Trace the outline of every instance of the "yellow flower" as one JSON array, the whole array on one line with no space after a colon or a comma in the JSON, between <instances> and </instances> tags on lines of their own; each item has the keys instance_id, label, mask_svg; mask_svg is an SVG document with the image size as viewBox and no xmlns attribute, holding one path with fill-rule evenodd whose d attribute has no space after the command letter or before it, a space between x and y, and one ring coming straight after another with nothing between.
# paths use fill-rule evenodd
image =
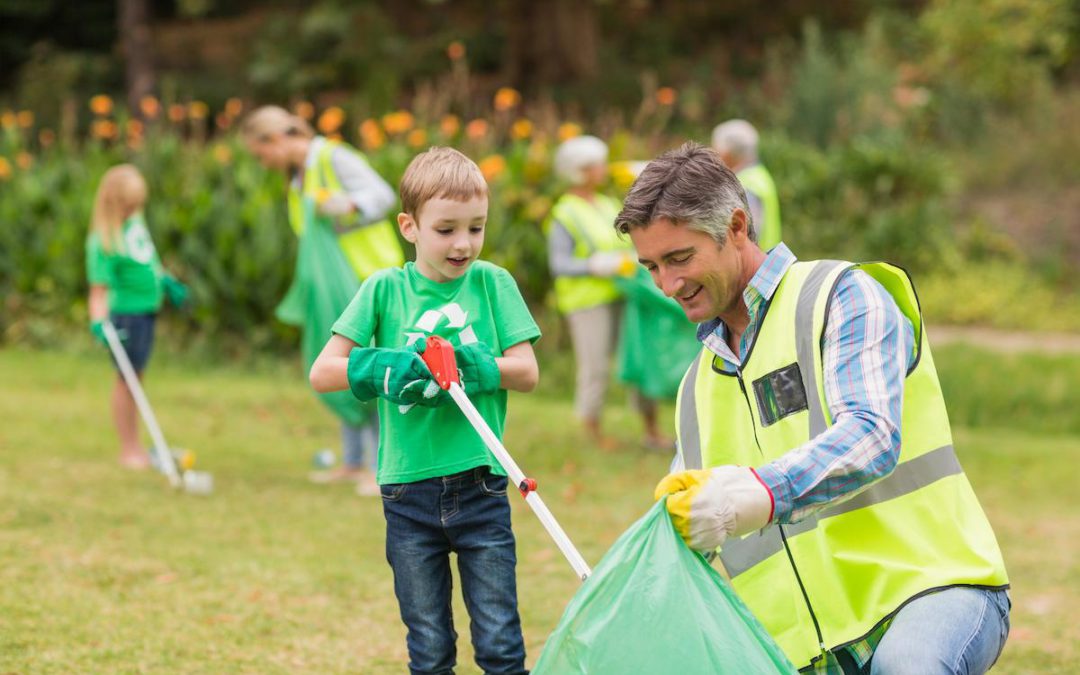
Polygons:
<instances>
[{"instance_id":1,"label":"yellow flower","mask_svg":"<svg viewBox=\"0 0 1080 675\"><path fill-rule=\"evenodd\" d=\"M109 96L102 94L93 96L90 100L89 105L91 110L95 115L102 116L108 116L113 111L113 101Z\"/></svg>"},{"instance_id":2,"label":"yellow flower","mask_svg":"<svg viewBox=\"0 0 1080 675\"><path fill-rule=\"evenodd\" d=\"M383 126L388 134L392 135L401 134L406 132L413 128L415 119L412 114L405 110L401 110L384 115L382 119Z\"/></svg>"},{"instance_id":3,"label":"yellow flower","mask_svg":"<svg viewBox=\"0 0 1080 675\"><path fill-rule=\"evenodd\" d=\"M407 135L407 142L410 147L415 148L419 148L425 145L427 141L427 132L423 129L414 129Z\"/></svg>"},{"instance_id":4,"label":"yellow flower","mask_svg":"<svg viewBox=\"0 0 1080 675\"><path fill-rule=\"evenodd\" d=\"M208 115L209 110L207 104L201 101L193 101L189 103L188 110L189 116L194 120L200 120L205 119Z\"/></svg>"},{"instance_id":5,"label":"yellow flower","mask_svg":"<svg viewBox=\"0 0 1080 675\"><path fill-rule=\"evenodd\" d=\"M0 180L7 180L11 177L12 173L12 169L11 165L9 161L6 157L0 156Z\"/></svg>"},{"instance_id":6,"label":"yellow flower","mask_svg":"<svg viewBox=\"0 0 1080 675\"><path fill-rule=\"evenodd\" d=\"M460 129L460 119L455 115L444 115L440 121L440 131L441 135L447 138L454 136Z\"/></svg>"},{"instance_id":7,"label":"yellow flower","mask_svg":"<svg viewBox=\"0 0 1080 675\"><path fill-rule=\"evenodd\" d=\"M175 123L181 122L186 118L187 112L187 108L180 104L171 104L168 109L168 116L171 121Z\"/></svg>"},{"instance_id":8,"label":"yellow flower","mask_svg":"<svg viewBox=\"0 0 1080 675\"><path fill-rule=\"evenodd\" d=\"M213 157L218 164L225 166L229 165L232 159L232 153L229 147L223 144L218 144L213 147L212 153Z\"/></svg>"},{"instance_id":9,"label":"yellow flower","mask_svg":"<svg viewBox=\"0 0 1080 675\"><path fill-rule=\"evenodd\" d=\"M12 128L17 125L17 115L13 112L9 110L5 110L0 116L0 126L5 129Z\"/></svg>"},{"instance_id":10,"label":"yellow flower","mask_svg":"<svg viewBox=\"0 0 1080 675\"><path fill-rule=\"evenodd\" d=\"M567 122L562 124L558 127L557 134L560 141L564 142L570 139L582 135L582 127L575 123Z\"/></svg>"},{"instance_id":11,"label":"yellow flower","mask_svg":"<svg viewBox=\"0 0 1080 675\"><path fill-rule=\"evenodd\" d=\"M657 101L660 105L667 106L673 105L677 98L676 91L670 87L662 87L657 90L655 95Z\"/></svg>"},{"instance_id":12,"label":"yellow flower","mask_svg":"<svg viewBox=\"0 0 1080 675\"><path fill-rule=\"evenodd\" d=\"M34 112L27 110L23 110L18 112L16 117L18 126L23 129L27 129L33 126L34 122Z\"/></svg>"},{"instance_id":13,"label":"yellow flower","mask_svg":"<svg viewBox=\"0 0 1080 675\"><path fill-rule=\"evenodd\" d=\"M313 105L309 102L305 101L301 101L296 104L294 108L295 114L305 120L309 121L314 118L315 110Z\"/></svg>"},{"instance_id":14,"label":"yellow flower","mask_svg":"<svg viewBox=\"0 0 1080 675\"><path fill-rule=\"evenodd\" d=\"M385 142L385 135L376 120L372 119L366 119L359 127L359 133L362 142L365 148L373 150L381 147Z\"/></svg>"},{"instance_id":15,"label":"yellow flower","mask_svg":"<svg viewBox=\"0 0 1080 675\"><path fill-rule=\"evenodd\" d=\"M16 154L16 164L21 170L25 171L30 169L33 163L33 158L31 154L24 151L22 151Z\"/></svg>"},{"instance_id":16,"label":"yellow flower","mask_svg":"<svg viewBox=\"0 0 1080 675\"><path fill-rule=\"evenodd\" d=\"M117 128L115 123L110 120L94 120L91 125L91 134L96 138L110 140L116 138L117 134Z\"/></svg>"},{"instance_id":17,"label":"yellow flower","mask_svg":"<svg viewBox=\"0 0 1080 675\"><path fill-rule=\"evenodd\" d=\"M156 97L148 95L141 98L139 103L140 109L144 117L148 119L156 119L160 113L161 107L159 100Z\"/></svg>"},{"instance_id":18,"label":"yellow flower","mask_svg":"<svg viewBox=\"0 0 1080 675\"><path fill-rule=\"evenodd\" d=\"M523 140L527 139L532 135L533 129L533 125L529 119L521 118L515 121L511 127L511 136L516 140Z\"/></svg>"},{"instance_id":19,"label":"yellow flower","mask_svg":"<svg viewBox=\"0 0 1080 675\"><path fill-rule=\"evenodd\" d=\"M478 165L486 180L490 182L499 176L506 168L506 162L504 157L498 154L494 154L486 157L481 160Z\"/></svg>"},{"instance_id":20,"label":"yellow flower","mask_svg":"<svg viewBox=\"0 0 1080 675\"><path fill-rule=\"evenodd\" d=\"M473 140L479 140L485 137L487 134L489 126L486 120L477 118L470 121L466 126L465 132L467 137Z\"/></svg>"},{"instance_id":21,"label":"yellow flower","mask_svg":"<svg viewBox=\"0 0 1080 675\"><path fill-rule=\"evenodd\" d=\"M447 48L447 56L453 61L457 61L461 59L465 56L465 48L462 42L458 41L452 41Z\"/></svg>"},{"instance_id":22,"label":"yellow flower","mask_svg":"<svg viewBox=\"0 0 1080 675\"><path fill-rule=\"evenodd\" d=\"M345 119L345 113L342 108L336 106L332 106L323 111L318 117L317 126L318 130L324 134L331 134L337 132L341 127Z\"/></svg>"},{"instance_id":23,"label":"yellow flower","mask_svg":"<svg viewBox=\"0 0 1080 675\"><path fill-rule=\"evenodd\" d=\"M514 89L509 87L503 87L498 89L494 97L494 108L498 111L507 111L515 107L520 103L521 99L520 93Z\"/></svg>"},{"instance_id":24,"label":"yellow flower","mask_svg":"<svg viewBox=\"0 0 1080 675\"><path fill-rule=\"evenodd\" d=\"M224 107L224 110L227 115L234 118L239 116L243 109L243 104L240 98L232 97L227 100Z\"/></svg>"},{"instance_id":25,"label":"yellow flower","mask_svg":"<svg viewBox=\"0 0 1080 675\"><path fill-rule=\"evenodd\" d=\"M39 133L39 142L43 148L49 148L55 141L55 132L50 129L42 129Z\"/></svg>"}]
</instances>

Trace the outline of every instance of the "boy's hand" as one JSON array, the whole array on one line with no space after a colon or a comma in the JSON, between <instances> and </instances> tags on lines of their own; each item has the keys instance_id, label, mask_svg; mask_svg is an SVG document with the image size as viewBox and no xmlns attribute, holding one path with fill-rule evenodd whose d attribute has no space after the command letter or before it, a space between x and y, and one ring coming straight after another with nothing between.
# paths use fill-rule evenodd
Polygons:
<instances>
[{"instance_id":1,"label":"boy's hand","mask_svg":"<svg viewBox=\"0 0 1080 675\"><path fill-rule=\"evenodd\" d=\"M400 405L412 403L401 396L414 381L431 379L431 374L414 346L400 349L355 348L350 352L347 375L351 391L359 400L370 400L378 396Z\"/></svg>"},{"instance_id":2,"label":"boy's hand","mask_svg":"<svg viewBox=\"0 0 1080 675\"><path fill-rule=\"evenodd\" d=\"M92 320L90 324L90 331L94 338L101 344L107 348L109 345L104 330L104 320ZM125 330L121 329L116 329L117 335L122 344L127 338L127 334Z\"/></svg>"},{"instance_id":3,"label":"boy's hand","mask_svg":"<svg viewBox=\"0 0 1080 675\"><path fill-rule=\"evenodd\" d=\"M165 274L162 278L163 290L166 297L171 305L178 309L182 309L188 306L190 298L190 292L187 286L169 274Z\"/></svg>"},{"instance_id":4,"label":"boy's hand","mask_svg":"<svg viewBox=\"0 0 1080 675\"><path fill-rule=\"evenodd\" d=\"M481 341L455 348L455 354L463 389L468 396L491 394L497 392L501 386L501 373L497 363L489 347Z\"/></svg>"}]
</instances>

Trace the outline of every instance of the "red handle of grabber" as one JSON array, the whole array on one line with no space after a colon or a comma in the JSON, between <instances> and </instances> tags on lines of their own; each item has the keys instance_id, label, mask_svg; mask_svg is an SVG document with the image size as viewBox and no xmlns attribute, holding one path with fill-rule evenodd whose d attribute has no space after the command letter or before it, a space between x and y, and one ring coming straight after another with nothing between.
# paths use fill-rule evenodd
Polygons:
<instances>
[{"instance_id":1,"label":"red handle of grabber","mask_svg":"<svg viewBox=\"0 0 1080 675\"><path fill-rule=\"evenodd\" d=\"M460 383L453 345L444 338L437 336L429 336L426 341L425 350L421 356L428 367L438 385L444 390L448 390L451 383Z\"/></svg>"}]
</instances>

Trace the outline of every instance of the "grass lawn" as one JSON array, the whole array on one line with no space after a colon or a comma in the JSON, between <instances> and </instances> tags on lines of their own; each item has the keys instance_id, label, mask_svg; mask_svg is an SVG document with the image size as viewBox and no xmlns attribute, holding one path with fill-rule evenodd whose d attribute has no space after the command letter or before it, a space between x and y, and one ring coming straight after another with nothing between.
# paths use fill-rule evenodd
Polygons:
<instances>
[{"instance_id":1,"label":"grass lawn","mask_svg":"<svg viewBox=\"0 0 1080 675\"><path fill-rule=\"evenodd\" d=\"M337 447L337 426L309 393L299 374L287 369L194 368L158 355L149 374L148 391L169 440L197 452L200 468L214 472L216 492L207 498L171 494L159 474L133 474L118 468L107 400L112 374L105 356L7 350L0 354L0 672L319 672L401 673L405 670L404 628L399 619L384 551L380 500L359 498L344 486L318 487L305 481L311 456L318 447ZM995 673L1073 672L1080 657L1080 629L1071 616L1079 597L1080 521L1075 484L1080 436L983 427L955 429L960 456L998 532L1014 585L1013 634ZM650 506L652 485L664 473L668 458L629 447L639 427L625 406L612 406L610 421L627 442L627 449L607 454L588 449L573 423L570 402L549 383L539 395L512 395L506 444L526 471L538 479L542 495L589 562L595 564L613 540ZM512 501L519 548L519 590L530 665L579 583L528 509L516 498ZM458 597L459 673L474 673L464 608Z\"/></svg>"}]
</instances>

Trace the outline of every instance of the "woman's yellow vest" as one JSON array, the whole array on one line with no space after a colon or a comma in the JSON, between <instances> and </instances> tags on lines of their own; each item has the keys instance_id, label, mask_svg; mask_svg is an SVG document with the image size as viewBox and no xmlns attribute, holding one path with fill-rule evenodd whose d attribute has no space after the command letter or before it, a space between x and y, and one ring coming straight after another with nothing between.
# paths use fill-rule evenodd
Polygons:
<instances>
[{"instance_id":1,"label":"woman's yellow vest","mask_svg":"<svg viewBox=\"0 0 1080 675\"><path fill-rule=\"evenodd\" d=\"M629 250L632 246L615 231L614 222L621 208L619 202L603 194L597 194L593 203L567 192L554 205L546 226L550 229L551 222L556 221L567 229L575 243L574 257L587 258L594 253ZM564 314L614 302L623 297L612 279L589 276L558 276L554 282L557 308Z\"/></svg>"},{"instance_id":2,"label":"woman's yellow vest","mask_svg":"<svg viewBox=\"0 0 1080 675\"><path fill-rule=\"evenodd\" d=\"M685 375L677 402L679 449L686 469L732 464L757 467L771 461L824 432L832 423L823 390L822 343L830 298L840 274L851 268L863 270L883 285L915 328L916 359L904 382L899 463L891 474L846 501L836 503L798 523L772 526L725 544L719 554L736 590L798 668L808 666L828 651L859 641L906 603L923 594L951 586L1008 587L1006 571L993 531L954 453L948 419L914 288L905 271L887 263L856 264L836 261L795 262L782 279L739 373L721 373L718 359L706 348Z\"/></svg>"},{"instance_id":3,"label":"woman's yellow vest","mask_svg":"<svg viewBox=\"0 0 1080 675\"><path fill-rule=\"evenodd\" d=\"M338 241L343 253L360 280L364 280L380 269L403 265L404 256L394 229L389 220L383 220L376 223L361 224L357 215L355 224L343 226L339 223L331 225L338 236ZM301 234L308 218L316 217L315 204L320 195L342 190L342 185L332 166L331 155L336 147L343 146L339 141L326 140L319 150L315 165L305 172L302 186L298 188L291 184L288 191L289 222L297 236Z\"/></svg>"}]
</instances>

